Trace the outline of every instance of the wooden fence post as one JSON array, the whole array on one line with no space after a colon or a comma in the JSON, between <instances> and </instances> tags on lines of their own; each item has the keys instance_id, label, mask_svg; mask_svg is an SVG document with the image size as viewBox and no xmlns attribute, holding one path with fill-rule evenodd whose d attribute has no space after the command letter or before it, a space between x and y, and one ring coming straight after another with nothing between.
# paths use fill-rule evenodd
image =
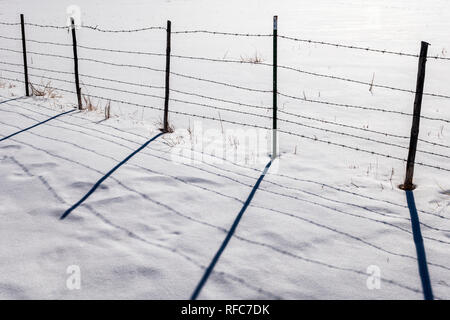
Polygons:
<instances>
[{"instance_id":1,"label":"wooden fence post","mask_svg":"<svg viewBox=\"0 0 450 320\"><path fill-rule=\"evenodd\" d=\"M170 84L169 79L170 81L170 66L171 44L171 22L169 19L167 22L167 32L166 53L166 65L165 86L165 94L164 115L164 122L162 131L165 132L169 132L168 115L169 104Z\"/></svg>"},{"instance_id":2,"label":"wooden fence post","mask_svg":"<svg viewBox=\"0 0 450 320\"><path fill-rule=\"evenodd\" d=\"M29 89L29 84L28 71L27 60L26 41L25 34L25 30L24 15L20 13L21 25L22 42L23 52L24 72L25 80L25 92L27 97L30 96Z\"/></svg>"},{"instance_id":3,"label":"wooden fence post","mask_svg":"<svg viewBox=\"0 0 450 320\"><path fill-rule=\"evenodd\" d=\"M422 101L426 67L427 53L429 44L422 41L419 59L417 80L415 96L413 117L410 140L409 150L406 168L406 174L404 183L400 187L401 189L406 190L414 190L415 186L413 183L414 166L419 132L420 119L421 115L421 107Z\"/></svg>"},{"instance_id":4,"label":"wooden fence post","mask_svg":"<svg viewBox=\"0 0 450 320\"><path fill-rule=\"evenodd\" d=\"M272 159L275 159L277 156L277 37L278 17L274 15L273 20L273 133L272 137L273 143Z\"/></svg>"},{"instance_id":5,"label":"wooden fence post","mask_svg":"<svg viewBox=\"0 0 450 320\"><path fill-rule=\"evenodd\" d=\"M75 79L76 89L78 104L78 109L80 110L82 109L82 105L81 90L79 81L78 60L77 47L77 43L75 27L74 18L71 18L71 26L72 32L73 46L74 66Z\"/></svg>"}]
</instances>

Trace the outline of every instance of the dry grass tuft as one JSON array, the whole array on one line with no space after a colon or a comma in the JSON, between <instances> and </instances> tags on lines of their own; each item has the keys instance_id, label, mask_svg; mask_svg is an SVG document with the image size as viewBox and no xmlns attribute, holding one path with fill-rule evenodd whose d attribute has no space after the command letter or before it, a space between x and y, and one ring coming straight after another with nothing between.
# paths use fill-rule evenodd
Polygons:
<instances>
[{"instance_id":1,"label":"dry grass tuft","mask_svg":"<svg viewBox=\"0 0 450 320\"><path fill-rule=\"evenodd\" d=\"M50 81L45 84L44 85L41 81L41 85L37 86L32 85L30 82L30 86L31 90L33 96L41 97L54 98L59 98L61 97L53 87L51 87L51 83Z\"/></svg>"},{"instance_id":2,"label":"dry grass tuft","mask_svg":"<svg viewBox=\"0 0 450 320\"><path fill-rule=\"evenodd\" d=\"M98 110L99 106L99 102L95 105L90 96L88 95L82 95L82 99L84 103L83 104L83 109L90 111L94 111Z\"/></svg>"},{"instance_id":3,"label":"dry grass tuft","mask_svg":"<svg viewBox=\"0 0 450 320\"><path fill-rule=\"evenodd\" d=\"M245 57L241 56L241 62L252 63L256 64L264 62L264 61L260 55L259 56L258 52L255 52L254 56L249 57Z\"/></svg>"}]
</instances>

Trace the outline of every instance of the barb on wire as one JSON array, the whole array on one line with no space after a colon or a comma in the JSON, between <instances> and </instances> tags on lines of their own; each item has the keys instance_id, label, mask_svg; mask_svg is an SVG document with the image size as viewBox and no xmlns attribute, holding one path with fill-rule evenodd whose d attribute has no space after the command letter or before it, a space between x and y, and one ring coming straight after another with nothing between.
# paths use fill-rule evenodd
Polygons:
<instances>
[{"instance_id":1,"label":"barb on wire","mask_svg":"<svg viewBox=\"0 0 450 320\"><path fill-rule=\"evenodd\" d=\"M380 49L376 49L368 47L364 47L351 45L347 45L338 43L334 43L322 41L308 39L304 39L282 35L278 35L279 38L289 40L313 44L328 46L339 48L345 48L349 49L360 50L368 52L374 52L384 54L388 54L395 55L413 57L418 58L421 57L417 54L406 53L398 51L384 50ZM426 56L430 59L443 60L450 60L450 57L441 57L437 56Z\"/></svg>"}]
</instances>

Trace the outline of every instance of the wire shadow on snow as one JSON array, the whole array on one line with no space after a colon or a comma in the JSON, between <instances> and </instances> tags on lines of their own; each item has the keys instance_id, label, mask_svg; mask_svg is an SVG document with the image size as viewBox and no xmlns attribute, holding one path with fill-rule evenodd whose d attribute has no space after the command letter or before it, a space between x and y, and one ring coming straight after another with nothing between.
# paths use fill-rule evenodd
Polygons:
<instances>
[{"instance_id":1,"label":"wire shadow on snow","mask_svg":"<svg viewBox=\"0 0 450 320\"><path fill-rule=\"evenodd\" d=\"M18 100L26 97L24 96L20 96L22 97L13 98L8 100L2 101L0 103L1 104L16 100Z\"/></svg>"},{"instance_id":2,"label":"wire shadow on snow","mask_svg":"<svg viewBox=\"0 0 450 320\"><path fill-rule=\"evenodd\" d=\"M0 139L0 142L8 139L16 135L29 130L36 127L46 123L47 122L59 117L75 111L77 110L73 109L56 115L43 121L42 121L31 126L16 132Z\"/></svg>"},{"instance_id":3,"label":"wire shadow on snow","mask_svg":"<svg viewBox=\"0 0 450 320\"><path fill-rule=\"evenodd\" d=\"M60 218L61 220L65 218L74 210L84 202L91 194L95 192L98 187L110 176L119 168L126 163L135 155L148 146L151 142L155 140L159 137L165 133L160 133L155 136L146 142L120 162L113 168L95 183L93 186L80 200L67 210L64 213Z\"/></svg>"},{"instance_id":4,"label":"wire shadow on snow","mask_svg":"<svg viewBox=\"0 0 450 320\"><path fill-rule=\"evenodd\" d=\"M419 272L421 279L424 297L425 300L434 300L433 296L427 262L425 249L421 232L419 219L415 203L414 195L412 191L405 191L411 218L411 223L413 232L413 236L417 254L417 258L418 262Z\"/></svg>"},{"instance_id":5,"label":"wire shadow on snow","mask_svg":"<svg viewBox=\"0 0 450 320\"><path fill-rule=\"evenodd\" d=\"M243 206L237 216L225 239L205 272L193 293L190 300L195 300L197 298L208 279L219 259L233 235L242 217L253 198L261 183L269 169L272 163L272 160L268 162L249 195Z\"/></svg>"},{"instance_id":6,"label":"wire shadow on snow","mask_svg":"<svg viewBox=\"0 0 450 320\"><path fill-rule=\"evenodd\" d=\"M301 256L262 242L255 241L238 236L235 236L236 239L242 241L258 246L264 247L274 251L285 256L306 262L337 270L348 272L366 277L368 275L363 271L329 264L325 262L306 258ZM187 216L165 204L150 198L147 195L140 192L127 186L112 176L111 178L121 186L127 190L135 193L142 197L146 200L163 207L167 209L173 213L188 219L197 223L200 223L216 229L225 233L228 232L224 228ZM103 174L102 172L72 159L50 152L49 151L27 143L22 141L15 141L33 149L44 153L48 155L77 165L98 173ZM407 286L390 279L385 279L386 282L401 288L417 293L421 293L421 290ZM206 266L202 269L206 270ZM85 203L84 206L88 206Z\"/></svg>"}]
</instances>

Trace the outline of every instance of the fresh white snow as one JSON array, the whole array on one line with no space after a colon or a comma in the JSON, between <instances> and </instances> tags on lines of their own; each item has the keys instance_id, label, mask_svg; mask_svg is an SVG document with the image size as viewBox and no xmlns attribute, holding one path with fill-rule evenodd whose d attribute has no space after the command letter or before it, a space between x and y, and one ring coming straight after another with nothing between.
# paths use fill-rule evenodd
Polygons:
<instances>
[{"instance_id":1,"label":"fresh white snow","mask_svg":"<svg viewBox=\"0 0 450 320\"><path fill-rule=\"evenodd\" d=\"M0 299L189 299L269 160L270 150L264 140L270 132L234 125L228 121L271 127L271 119L223 111L171 101L170 110L226 120L221 122L175 114L169 115L176 132L158 137L106 179L86 201L61 221L62 214L83 197L106 173L159 132L162 111L111 102L112 118L104 120L103 109L107 100L92 99L101 107L96 111L72 111L0 142ZM405 162L279 133L280 158L272 164L199 297L203 299L424 299L406 194L396 187L404 180ZM173 30L209 30L246 33L271 34L273 14L279 15L279 34L418 54L421 40L430 42L429 54L445 57L450 46L448 35L450 5L444 0L424 6L422 1L329 1L210 1L203 0L165 1L69 1L43 0L38 2L22 1L0 1L0 21L17 22L21 12L29 23L65 25L67 6L75 4L81 8L83 24L108 29L131 29L149 26L163 26L171 18ZM279 39L279 64L325 74L414 90L417 72L417 58L349 50ZM73 75L29 69L32 83L48 83L44 76L68 80L50 83L60 89L56 98L23 97L22 54L0 50L0 134L0 139L72 109L77 96L62 90L74 91ZM450 198L449 172L416 165L414 181L419 187L414 191L434 297L450 299ZM279 91L291 95L339 103L376 107L412 113L414 94L329 79L279 69ZM408 116L310 103L279 96L279 110L308 117L409 137L412 117ZM173 34L171 54L226 59L248 59L257 55L266 63L272 63L272 39L195 34ZM279 129L406 159L409 139L395 138L279 113L280 117L306 126L279 121ZM261 65L232 64L172 58L171 71L261 90L272 90L272 68ZM263 107L267 110L227 104L171 91L171 98L271 116L272 93L251 92L171 75L171 88ZM106 33L82 28L77 33L80 46L165 53L165 31L158 30L133 33ZM418 152L415 160L449 169L449 123L422 119L419 138L448 147L419 142L418 149L445 155L437 156ZM164 86L164 72L113 66L80 60L80 74L154 86ZM82 92L162 109L164 100L88 86L92 85L164 96L164 90L109 82L81 76ZM79 57L163 69L166 58L79 49ZM448 95L450 61L428 59L424 91ZM27 26L27 39L72 44L68 31ZM450 120L449 99L423 96L422 115ZM73 72L73 61L30 54L28 66ZM72 57L72 46L54 46L27 41L28 50ZM68 266L80 266L81 290L68 290ZM259 148L247 150L239 129L262 136ZM380 268L381 288L368 289L370 265ZM312 126L405 146L401 148L310 128ZM20 26L1 26L0 36L20 37ZM0 47L21 51L21 42L0 38ZM222 159L223 145L235 158ZM216 134L220 138L210 142L208 134ZM20 66L1 65L1 61L15 63Z\"/></svg>"}]
</instances>

